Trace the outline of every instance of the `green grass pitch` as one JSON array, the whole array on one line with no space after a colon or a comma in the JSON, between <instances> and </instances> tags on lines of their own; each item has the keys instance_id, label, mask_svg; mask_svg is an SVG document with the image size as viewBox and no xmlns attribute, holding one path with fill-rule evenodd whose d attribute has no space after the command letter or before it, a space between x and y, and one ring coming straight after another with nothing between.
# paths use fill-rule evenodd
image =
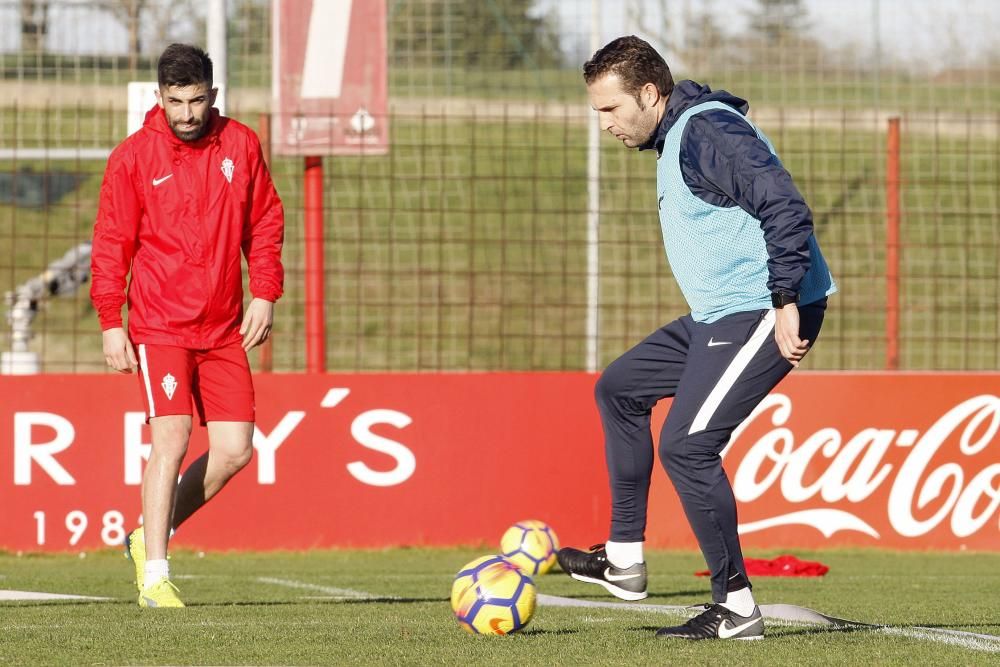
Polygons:
<instances>
[{"instance_id":1,"label":"green grass pitch","mask_svg":"<svg viewBox=\"0 0 1000 667\"><path fill-rule=\"evenodd\" d=\"M135 603L131 565L116 551L50 555L0 553L0 589L108 597L102 602L0 602L0 665L53 664L212 664L217 665L410 664L461 665L700 664L767 665L997 664L1000 654L1000 616L995 596L1000 587L1000 553L906 553L869 550L797 551L798 557L826 562L832 569L823 579L756 578L757 602L797 604L839 617L892 626L888 629L834 630L820 627L769 624L764 642L679 642L654 639L655 628L684 619L675 613L620 609L540 606L523 632L507 637L472 637L458 628L447 601L453 574L468 561L491 550L484 547L456 549L405 548L371 551L317 551L301 553L199 553L177 549L171 567L188 607L182 610L140 610ZM650 605L687 605L708 601L708 581L692 574L704 565L696 552L650 552ZM615 600L556 571L535 579L540 593L596 601ZM997 640L918 632L916 626L994 636ZM778 552L747 554L766 558Z\"/></svg>"}]
</instances>

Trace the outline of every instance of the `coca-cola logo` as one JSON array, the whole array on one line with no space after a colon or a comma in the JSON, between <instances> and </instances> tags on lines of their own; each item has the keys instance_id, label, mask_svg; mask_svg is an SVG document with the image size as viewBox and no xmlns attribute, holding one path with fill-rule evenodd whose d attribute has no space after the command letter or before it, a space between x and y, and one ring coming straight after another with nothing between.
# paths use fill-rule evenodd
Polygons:
<instances>
[{"instance_id":1,"label":"coca-cola logo","mask_svg":"<svg viewBox=\"0 0 1000 667\"><path fill-rule=\"evenodd\" d=\"M732 478L736 499L745 505L761 501L744 509L754 511L771 504L760 500L769 493L778 492L787 503L803 507L739 525L742 535L780 526L797 525L811 526L828 538L840 531L857 531L878 540L880 533L872 524L870 502L864 511L869 521L859 515L861 504L874 495L885 498L885 523L901 537L921 537L945 523L955 537L969 537L989 524L998 530L997 511L1000 506L1000 463L995 463L1000 443L994 444L1000 424L1000 397L988 394L971 397L947 411L922 433L916 429L865 428L847 436L835 427L823 427L799 441L787 425L792 415L792 401L784 394L770 394L735 431L723 455L732 457L745 450ZM748 431L758 433L761 427L769 429L748 446L740 439ZM993 456L978 456L993 444ZM900 450L906 450L900 463Z\"/></svg>"}]
</instances>

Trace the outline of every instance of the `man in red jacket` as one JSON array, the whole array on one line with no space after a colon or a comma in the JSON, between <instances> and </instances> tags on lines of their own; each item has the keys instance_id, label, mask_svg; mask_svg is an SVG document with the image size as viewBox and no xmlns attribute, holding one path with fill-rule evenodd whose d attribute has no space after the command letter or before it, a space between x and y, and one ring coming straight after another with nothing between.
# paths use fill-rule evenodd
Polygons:
<instances>
[{"instance_id":1,"label":"man in red jacket","mask_svg":"<svg viewBox=\"0 0 1000 667\"><path fill-rule=\"evenodd\" d=\"M126 537L127 552L135 564L140 607L183 607L169 576L166 551L170 533L217 493L251 459L255 409L247 351L265 341L271 330L274 302L282 295L283 269L280 258L284 224L283 209L264 162L259 140L252 130L213 109L217 91L212 86L212 63L205 52L193 46L174 44L166 49L158 62L158 104L146 114L144 126L115 149L109 158L101 191L92 249L92 297L103 331L103 350L108 365L125 374L137 368L153 444L141 487L144 525ZM209 433L209 451L191 464L177 482L192 428L192 401ZM247 259L252 299L243 314L241 251ZM122 327L121 306L125 303L127 283L128 335Z\"/></svg>"}]
</instances>

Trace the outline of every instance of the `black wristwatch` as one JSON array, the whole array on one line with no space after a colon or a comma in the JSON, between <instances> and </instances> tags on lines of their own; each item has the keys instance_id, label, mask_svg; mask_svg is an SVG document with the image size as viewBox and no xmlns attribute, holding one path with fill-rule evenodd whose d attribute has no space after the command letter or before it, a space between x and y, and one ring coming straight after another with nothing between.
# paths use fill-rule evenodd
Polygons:
<instances>
[{"instance_id":1,"label":"black wristwatch","mask_svg":"<svg viewBox=\"0 0 1000 667\"><path fill-rule=\"evenodd\" d=\"M771 292L771 301L774 308L779 309L788 304L797 304L799 301L799 296L797 293L793 294L782 292L776 292Z\"/></svg>"}]
</instances>

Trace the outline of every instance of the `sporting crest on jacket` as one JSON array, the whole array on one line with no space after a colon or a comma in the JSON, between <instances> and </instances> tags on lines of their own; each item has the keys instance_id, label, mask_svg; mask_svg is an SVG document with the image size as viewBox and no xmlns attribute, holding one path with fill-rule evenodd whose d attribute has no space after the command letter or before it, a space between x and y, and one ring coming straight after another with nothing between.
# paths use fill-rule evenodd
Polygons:
<instances>
[{"instance_id":1,"label":"sporting crest on jacket","mask_svg":"<svg viewBox=\"0 0 1000 667\"><path fill-rule=\"evenodd\" d=\"M221 169L228 182L231 183L234 170L234 162L227 156L222 162Z\"/></svg>"}]
</instances>

